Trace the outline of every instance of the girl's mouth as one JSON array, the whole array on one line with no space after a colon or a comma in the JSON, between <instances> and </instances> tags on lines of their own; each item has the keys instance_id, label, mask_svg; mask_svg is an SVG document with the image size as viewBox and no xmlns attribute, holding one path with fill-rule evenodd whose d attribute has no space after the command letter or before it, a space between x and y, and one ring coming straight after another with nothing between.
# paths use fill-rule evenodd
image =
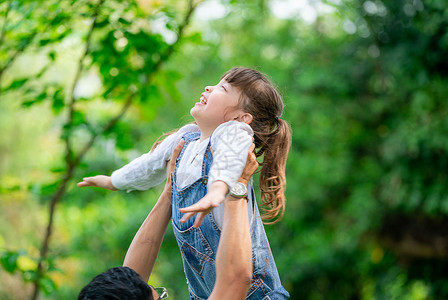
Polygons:
<instances>
[{"instance_id":1,"label":"girl's mouth","mask_svg":"<svg viewBox=\"0 0 448 300\"><path fill-rule=\"evenodd\" d=\"M207 104L207 100L206 99L204 96L201 96L200 99L200 103L206 105Z\"/></svg>"}]
</instances>

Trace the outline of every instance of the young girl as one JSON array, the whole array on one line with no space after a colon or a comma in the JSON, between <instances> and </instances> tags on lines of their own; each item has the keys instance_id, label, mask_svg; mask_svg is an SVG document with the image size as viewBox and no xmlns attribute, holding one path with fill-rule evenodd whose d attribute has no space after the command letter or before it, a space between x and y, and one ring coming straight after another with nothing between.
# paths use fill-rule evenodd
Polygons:
<instances>
[{"instance_id":1,"label":"young girl","mask_svg":"<svg viewBox=\"0 0 448 300\"><path fill-rule=\"evenodd\" d=\"M175 171L172 175L172 222L175 235L181 251L191 299L206 299L212 291L216 276L214 264L222 225L223 206L221 204L228 192L235 196L249 199L248 212L251 231L253 259L253 279L246 299L286 299L290 294L282 287L259 213L251 183L249 183L249 196L245 186L236 182L245 166L249 146L254 141L258 156L264 155L260 178L260 186L265 219L281 218L284 211L285 166L291 138L288 124L280 118L283 110L282 99L271 83L258 71L246 68L233 68L223 75L220 82L215 86L207 86L198 103L189 111L197 123L187 125L169 136L161 143L149 152L116 171L110 177L101 175L84 179L78 186L97 186L110 189L143 190L161 183L165 178L166 161L170 158L174 148L182 138L186 143L176 163ZM195 221L191 217L198 214Z\"/></svg>"}]
</instances>

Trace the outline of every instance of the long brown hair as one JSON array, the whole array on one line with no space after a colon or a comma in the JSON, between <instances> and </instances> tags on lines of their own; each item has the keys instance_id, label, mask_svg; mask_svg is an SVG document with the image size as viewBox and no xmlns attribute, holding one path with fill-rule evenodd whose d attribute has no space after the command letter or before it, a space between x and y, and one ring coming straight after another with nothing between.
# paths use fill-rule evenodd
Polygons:
<instances>
[{"instance_id":1,"label":"long brown hair","mask_svg":"<svg viewBox=\"0 0 448 300\"><path fill-rule=\"evenodd\" d=\"M263 156L262 167L260 173L260 183L262 207L263 211L262 218L265 220L273 220L265 224L273 224L280 220L283 216L285 208L285 197L284 193L286 184L285 170L287 157L291 143L291 130L289 124L281 118L284 106L282 98L271 82L261 73L256 70L240 67L236 67L226 72L221 78L239 90L241 94L239 101L239 105L242 110L252 115L253 119L250 125L254 132L254 141L256 148L256 157Z\"/></svg>"}]
</instances>

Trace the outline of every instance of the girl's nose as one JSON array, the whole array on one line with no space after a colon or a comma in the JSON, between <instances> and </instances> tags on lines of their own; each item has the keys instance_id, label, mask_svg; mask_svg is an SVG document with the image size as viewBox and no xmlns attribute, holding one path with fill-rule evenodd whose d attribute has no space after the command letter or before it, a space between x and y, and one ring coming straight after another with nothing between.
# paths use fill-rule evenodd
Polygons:
<instances>
[{"instance_id":1,"label":"girl's nose","mask_svg":"<svg viewBox=\"0 0 448 300\"><path fill-rule=\"evenodd\" d=\"M205 89L206 92L211 92L212 91L212 87L210 86L206 86Z\"/></svg>"}]
</instances>

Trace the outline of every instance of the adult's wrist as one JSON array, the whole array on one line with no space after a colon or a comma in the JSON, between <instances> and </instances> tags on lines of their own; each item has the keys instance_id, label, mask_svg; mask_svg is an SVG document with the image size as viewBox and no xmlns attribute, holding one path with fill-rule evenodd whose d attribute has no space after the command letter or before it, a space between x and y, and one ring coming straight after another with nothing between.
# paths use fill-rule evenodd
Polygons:
<instances>
[{"instance_id":1,"label":"adult's wrist","mask_svg":"<svg viewBox=\"0 0 448 300\"><path fill-rule=\"evenodd\" d=\"M245 170L237 181L242 183L246 185L246 187L252 177L253 173L246 173L246 170Z\"/></svg>"},{"instance_id":2,"label":"adult's wrist","mask_svg":"<svg viewBox=\"0 0 448 300\"><path fill-rule=\"evenodd\" d=\"M248 183L250 179L246 179L241 177L242 178L240 178L236 181L239 182L243 184L247 187Z\"/></svg>"},{"instance_id":3,"label":"adult's wrist","mask_svg":"<svg viewBox=\"0 0 448 300\"><path fill-rule=\"evenodd\" d=\"M226 198L226 201L235 202L239 201L244 200L247 202L248 202L248 196L244 197L235 197L229 194Z\"/></svg>"},{"instance_id":4,"label":"adult's wrist","mask_svg":"<svg viewBox=\"0 0 448 300\"><path fill-rule=\"evenodd\" d=\"M169 201L167 202L171 203L172 195L171 186L166 184L161 194L159 199L161 199L163 201Z\"/></svg>"}]
</instances>

